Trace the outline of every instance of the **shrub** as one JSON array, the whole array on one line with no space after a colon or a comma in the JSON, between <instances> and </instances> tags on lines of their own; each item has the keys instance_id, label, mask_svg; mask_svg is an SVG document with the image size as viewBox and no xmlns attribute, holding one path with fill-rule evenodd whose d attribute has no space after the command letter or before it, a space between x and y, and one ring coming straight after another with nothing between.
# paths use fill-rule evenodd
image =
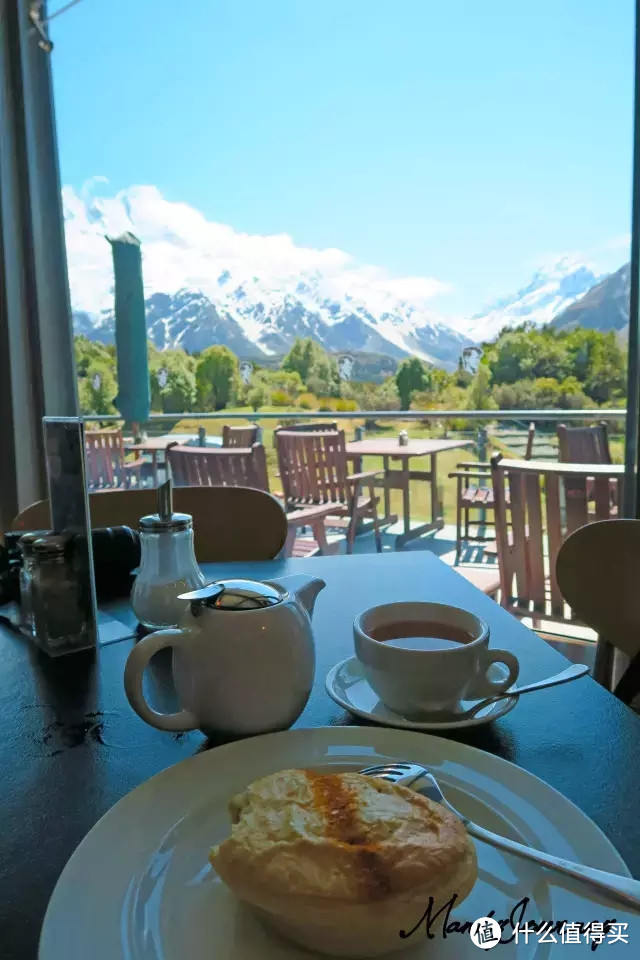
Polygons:
<instances>
[{"instance_id":1,"label":"shrub","mask_svg":"<svg viewBox=\"0 0 640 960\"><path fill-rule=\"evenodd\" d=\"M308 410L315 410L317 406L318 401L315 395L309 392L307 392L300 395L298 399L298 404L301 409Z\"/></svg>"},{"instance_id":2,"label":"shrub","mask_svg":"<svg viewBox=\"0 0 640 960\"><path fill-rule=\"evenodd\" d=\"M291 398L285 391L281 390L273 390L271 397L271 402L273 406L278 407L288 407L291 403Z\"/></svg>"},{"instance_id":3,"label":"shrub","mask_svg":"<svg viewBox=\"0 0 640 960\"><path fill-rule=\"evenodd\" d=\"M354 411L358 410L358 405L355 399L345 398L338 398L335 402L334 410L338 412Z\"/></svg>"}]
</instances>

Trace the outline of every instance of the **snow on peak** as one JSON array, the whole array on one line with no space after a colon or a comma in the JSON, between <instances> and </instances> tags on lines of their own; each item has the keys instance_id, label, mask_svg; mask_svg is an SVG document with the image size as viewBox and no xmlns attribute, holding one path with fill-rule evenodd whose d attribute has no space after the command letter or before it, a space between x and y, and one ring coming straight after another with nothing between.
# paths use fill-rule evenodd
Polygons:
<instances>
[{"instance_id":1,"label":"snow on peak","mask_svg":"<svg viewBox=\"0 0 640 960\"><path fill-rule=\"evenodd\" d=\"M536 270L530 282L515 294L494 301L465 323L459 324L457 328L476 342L493 340L505 326L515 327L527 321L542 325L551 320L595 285L601 277L591 265L572 255L565 255Z\"/></svg>"},{"instance_id":2,"label":"snow on peak","mask_svg":"<svg viewBox=\"0 0 640 960\"><path fill-rule=\"evenodd\" d=\"M334 248L316 249L299 246L287 235L258 236L242 233L224 224L209 221L202 213L186 204L167 200L155 186L137 185L112 195L99 195L96 188L105 178L94 178L77 191L67 185L62 191L73 310L96 315L113 307L113 285L111 252L105 236L115 237L129 230L141 240L146 297L161 291L171 295L183 288L202 292L217 308L238 321L249 338L259 343L265 332L265 323L288 305L298 304L330 326L355 313L365 322L405 350L404 339L418 327L437 324L427 304L434 295L448 290L447 285L430 277L394 277L380 267L362 264L343 251Z\"/></svg>"}]
</instances>

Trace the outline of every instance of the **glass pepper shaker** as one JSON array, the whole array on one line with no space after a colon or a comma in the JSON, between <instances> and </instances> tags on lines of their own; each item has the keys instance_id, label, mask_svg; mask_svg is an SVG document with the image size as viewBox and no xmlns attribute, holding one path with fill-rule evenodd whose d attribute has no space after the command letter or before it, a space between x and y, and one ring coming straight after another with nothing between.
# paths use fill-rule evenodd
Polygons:
<instances>
[{"instance_id":1,"label":"glass pepper shaker","mask_svg":"<svg viewBox=\"0 0 640 960\"><path fill-rule=\"evenodd\" d=\"M86 624L81 602L79 581L66 557L66 539L59 536L49 536L36 540L33 546L34 564L33 568L32 591L34 634L38 645L50 653L61 653L84 645Z\"/></svg>"},{"instance_id":2,"label":"glass pepper shaker","mask_svg":"<svg viewBox=\"0 0 640 960\"><path fill-rule=\"evenodd\" d=\"M171 479L158 488L158 513L143 517L140 521L141 562L131 596L132 607L139 622L147 628L156 629L178 626L188 601L178 599L179 595L205 586L206 580L197 563L194 551L192 516L173 512Z\"/></svg>"},{"instance_id":3,"label":"glass pepper shaker","mask_svg":"<svg viewBox=\"0 0 640 960\"><path fill-rule=\"evenodd\" d=\"M22 563L19 575L20 603L20 628L29 635L33 635L34 631L33 602L33 576L35 568L34 545L36 541L46 536L48 531L29 532L20 538L19 545L22 556Z\"/></svg>"}]
</instances>

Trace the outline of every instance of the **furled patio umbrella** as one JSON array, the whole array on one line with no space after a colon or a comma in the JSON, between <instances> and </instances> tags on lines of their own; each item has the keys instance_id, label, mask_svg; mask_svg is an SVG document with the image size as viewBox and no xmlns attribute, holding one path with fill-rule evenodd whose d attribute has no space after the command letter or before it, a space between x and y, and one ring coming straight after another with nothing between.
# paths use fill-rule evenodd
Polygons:
<instances>
[{"instance_id":1,"label":"furled patio umbrella","mask_svg":"<svg viewBox=\"0 0 640 960\"><path fill-rule=\"evenodd\" d=\"M147 338L140 242L133 234L127 232L116 238L107 237L112 249L115 284L115 336L117 361L118 395L113 401L124 420L131 424L134 437L140 437L144 423L148 420L150 411L150 388L147 347Z\"/></svg>"}]
</instances>

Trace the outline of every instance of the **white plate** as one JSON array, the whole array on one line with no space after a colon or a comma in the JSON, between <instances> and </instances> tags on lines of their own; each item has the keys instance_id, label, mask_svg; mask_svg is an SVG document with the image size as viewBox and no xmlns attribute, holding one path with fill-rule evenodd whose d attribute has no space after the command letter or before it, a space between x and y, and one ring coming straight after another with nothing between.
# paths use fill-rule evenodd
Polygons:
<instances>
[{"instance_id":1,"label":"white plate","mask_svg":"<svg viewBox=\"0 0 640 960\"><path fill-rule=\"evenodd\" d=\"M364 677L361 664L356 657L350 657L336 664L327 675L325 683L327 692L332 699L345 709L355 715L386 726L390 726L411 730L436 731L459 729L481 725L505 715L515 707L518 697L505 698L487 706L476 717L458 720L452 719L441 720L418 721L407 718L391 710L383 704ZM488 673L490 679L495 682L502 680L507 676L507 669L499 663L493 663ZM461 701L461 710L469 709L476 701Z\"/></svg>"},{"instance_id":2,"label":"white plate","mask_svg":"<svg viewBox=\"0 0 640 960\"><path fill-rule=\"evenodd\" d=\"M40 960L222 960L302 960L314 956L271 936L219 881L206 861L209 847L225 838L230 828L227 807L230 797L256 778L286 768L356 769L397 758L410 759L432 767L447 794L462 812L487 827L559 855L608 870L628 874L620 857L600 830L569 801L534 776L497 757L444 738L391 729L346 727L290 731L234 742L181 762L147 781L114 806L89 833L69 861L56 886L45 917L39 952ZM520 899L529 897L526 920L632 921L622 910L591 900L585 890L527 863L478 843L479 879L470 896L451 915L450 920L472 921L493 911L498 919L507 918ZM452 933L443 940L439 925L428 943L421 928L414 946L400 953L408 960L478 960L477 949L467 933ZM541 944L533 937L527 943L501 945L496 959L543 960L552 952L568 949L566 944ZM597 960L626 945L605 943L598 947ZM592 956L589 944L572 944L572 956Z\"/></svg>"}]
</instances>

